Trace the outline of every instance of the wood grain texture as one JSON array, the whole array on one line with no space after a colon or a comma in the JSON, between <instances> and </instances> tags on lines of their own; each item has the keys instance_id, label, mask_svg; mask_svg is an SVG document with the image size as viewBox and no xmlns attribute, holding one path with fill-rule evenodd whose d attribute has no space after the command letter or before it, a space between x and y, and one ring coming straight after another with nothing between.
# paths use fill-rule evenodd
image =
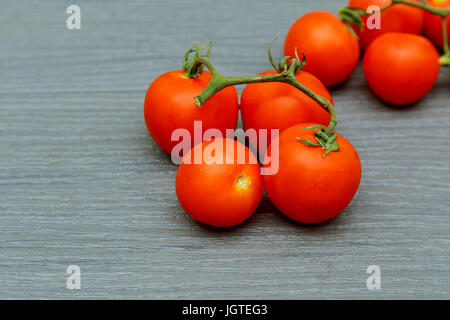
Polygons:
<instances>
[{"instance_id":1,"label":"wood grain texture","mask_svg":"<svg viewBox=\"0 0 450 320\"><path fill-rule=\"evenodd\" d=\"M194 40L214 40L213 60L219 71L228 75L253 75L270 68L266 56L266 46L276 34L282 39L293 21L302 14L317 9L337 10L345 1L253 0L189 0L75 1L82 9L82 31L69 31L65 25L67 1L24 1L3 0L0 24L0 298L60 298L64 299L95 298L209 299L232 298L311 299L374 298L450 298L450 146L448 142L450 114L450 70L443 69L438 83L429 95L419 103L404 109L396 109L379 102L367 89L361 68L344 84L332 90L340 122L338 130L352 142L360 154L363 166L362 184L354 201L339 217L322 225L310 226L299 225L285 218L264 198L256 214L242 226L228 231L220 231L201 226L190 219L178 204L174 189L175 167L149 137L142 117L142 104L147 87L154 78L165 71L179 68L181 56ZM379 264L382 274L382 291L369 291L366 287L366 267ZM82 290L66 290L66 268L71 264L81 266ZM274 54L281 58L281 39L274 47Z\"/></svg>"}]
</instances>

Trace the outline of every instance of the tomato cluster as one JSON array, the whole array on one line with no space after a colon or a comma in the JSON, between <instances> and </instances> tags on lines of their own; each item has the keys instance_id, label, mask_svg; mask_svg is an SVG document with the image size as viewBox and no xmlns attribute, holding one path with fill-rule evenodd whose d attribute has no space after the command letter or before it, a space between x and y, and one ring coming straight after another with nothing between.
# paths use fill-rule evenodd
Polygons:
<instances>
[{"instance_id":1,"label":"tomato cluster","mask_svg":"<svg viewBox=\"0 0 450 320\"><path fill-rule=\"evenodd\" d=\"M431 41L438 47L443 48L443 30L441 17L418 7L397 3L392 5L392 0L349 0L348 8L353 9L352 14L360 16L361 27L346 23L330 13L319 11L309 13L299 18L292 26L287 35L285 45L285 54L292 55L295 49L303 51L308 59L308 65L303 69L317 76L326 86L333 86L343 82L351 75L359 60L360 51L364 52L363 65L364 73L369 87L378 98L394 105L407 105L416 102L422 98L432 89L438 78L440 67L439 53ZM375 16L367 14L365 10L373 6L386 9L381 11L378 16L379 26L369 27L365 24ZM427 0L431 7L450 9L450 0ZM446 16L448 34L450 34L450 17ZM419 3L419 0L411 0L412 3ZM422 36L422 31L426 36Z\"/></svg>"},{"instance_id":2,"label":"tomato cluster","mask_svg":"<svg viewBox=\"0 0 450 320\"><path fill-rule=\"evenodd\" d=\"M337 122L332 97L327 88L343 82L353 73L363 54L363 69L369 87L380 99L395 105L411 104L422 98L432 89L439 75L442 59L433 43L448 54L448 47L444 41L442 16L430 13L415 0L408 4L390 2L396 0L350 0L347 8L341 11L341 19L329 12L319 11L309 13L299 18L292 26L287 34L284 45L285 56L276 67L269 52L269 58L275 70L264 72L254 77L228 78L216 72L209 60L209 53L205 56L197 46L187 52L182 70L168 72L155 79L148 89L144 104L144 115L149 132L156 142L165 152L183 158L177 173L175 185L177 197L187 213L199 222L217 227L230 227L240 224L251 216L260 202L264 188L271 202L286 216L301 223L319 223L333 218L345 209L356 194L361 178L361 163L356 151L350 142L334 130ZM237 126L239 109L242 116L244 130L256 133L247 146L231 138L230 134ZM370 18L364 10L373 5L381 6L380 29L365 28ZM177 148L179 135L177 129L188 136L189 149ZM430 6L450 9L450 0L427 0ZM246 84L240 99L235 88L236 84ZM200 137L196 136L196 122L202 123ZM259 152L259 159L251 152L250 147ZM432 41L421 35L422 31ZM267 144L260 143L264 137Z\"/></svg>"}]
</instances>

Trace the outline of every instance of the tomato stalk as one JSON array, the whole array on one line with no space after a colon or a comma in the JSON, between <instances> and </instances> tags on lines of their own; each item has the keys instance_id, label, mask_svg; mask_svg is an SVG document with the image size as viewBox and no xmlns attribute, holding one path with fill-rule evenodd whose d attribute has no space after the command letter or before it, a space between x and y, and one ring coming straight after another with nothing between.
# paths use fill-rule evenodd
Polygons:
<instances>
[{"instance_id":1,"label":"tomato stalk","mask_svg":"<svg viewBox=\"0 0 450 320\"><path fill-rule=\"evenodd\" d=\"M336 140L337 136L334 132L337 122L335 110L331 102L327 99L322 97L310 90L298 81L295 76L303 67L306 62L305 54L301 60L297 56L294 58L287 56L283 58L277 67L273 61L270 49L273 42L272 40L268 50L269 61L278 73L271 75L240 77L227 77L218 73L207 57L201 56L197 56L196 63L205 66L210 72L212 77L207 87L197 96L194 99L198 107L202 107L203 104L215 94L225 88L231 86L247 84L275 82L286 83L296 88L311 98L330 114L330 121L328 127L318 126L306 129L319 129L314 133L318 142L307 141L298 139L309 146L321 147L326 151L324 156L333 151L338 151L339 147Z\"/></svg>"},{"instance_id":2,"label":"tomato stalk","mask_svg":"<svg viewBox=\"0 0 450 320\"><path fill-rule=\"evenodd\" d=\"M403 4L419 8L429 12L440 16L444 18L450 14L450 8L442 8L434 7L426 3L407 1L409 0L392 0L390 4L384 7L380 8L380 12L386 10L396 4ZM348 21L357 25L362 24L361 17L370 14L366 10L359 8L348 7L344 7L339 9L339 13L342 18L346 20L348 17L352 17L359 21L354 23L353 21ZM343 14L346 17L342 17Z\"/></svg>"},{"instance_id":3,"label":"tomato stalk","mask_svg":"<svg viewBox=\"0 0 450 320\"><path fill-rule=\"evenodd\" d=\"M444 54L439 60L441 65L446 66L450 66L450 49L448 43L448 39L447 24L446 17L444 17L442 18L443 36L443 48Z\"/></svg>"},{"instance_id":4,"label":"tomato stalk","mask_svg":"<svg viewBox=\"0 0 450 320\"><path fill-rule=\"evenodd\" d=\"M392 0L390 4L382 8L380 8L380 12L388 9L396 4L402 4L412 6L429 12L433 14L438 15L442 18L443 22L443 36L444 54L439 60L441 65L446 66L450 66L450 49L448 45L448 37L446 25L446 18L450 13L450 8L440 8L434 7L424 2L413 2L406 0ZM369 14L363 9L357 8L344 7L338 10L339 15L348 28L354 36L358 38L358 37L349 24L355 25L358 29L362 30L364 28L364 24L361 17Z\"/></svg>"},{"instance_id":5,"label":"tomato stalk","mask_svg":"<svg viewBox=\"0 0 450 320\"><path fill-rule=\"evenodd\" d=\"M450 9L446 8L440 8L434 7L426 3L418 2L413 2L406 0L392 0L391 6L395 4L403 4L408 5L422 9L431 13L434 14L438 15L444 18L450 14ZM388 7L381 8L382 11L388 8L390 6L386 6Z\"/></svg>"},{"instance_id":6,"label":"tomato stalk","mask_svg":"<svg viewBox=\"0 0 450 320\"><path fill-rule=\"evenodd\" d=\"M204 65L199 58L206 57L204 58L209 59L212 46L212 41L210 41L207 53L203 57L202 53L205 48L204 46L198 48L199 42L194 42L194 44L185 54L183 58L183 69L185 73L185 77L192 79L198 77L201 73L203 71ZM191 58L190 53L195 53Z\"/></svg>"}]
</instances>

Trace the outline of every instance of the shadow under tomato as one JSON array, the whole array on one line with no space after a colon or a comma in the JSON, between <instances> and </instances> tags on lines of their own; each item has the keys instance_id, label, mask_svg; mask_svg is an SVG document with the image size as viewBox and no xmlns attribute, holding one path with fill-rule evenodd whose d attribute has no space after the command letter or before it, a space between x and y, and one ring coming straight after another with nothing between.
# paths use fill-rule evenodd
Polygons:
<instances>
[{"instance_id":1,"label":"shadow under tomato","mask_svg":"<svg viewBox=\"0 0 450 320\"><path fill-rule=\"evenodd\" d=\"M193 223L197 224L200 228L199 232L205 233L208 235L230 235L235 234L243 229L248 227L253 223L254 223L255 218L255 214L257 214L257 212L250 217L250 218L238 225L231 227L226 228L222 227L215 227L210 225L204 224L194 221Z\"/></svg>"},{"instance_id":2,"label":"shadow under tomato","mask_svg":"<svg viewBox=\"0 0 450 320\"><path fill-rule=\"evenodd\" d=\"M293 227L297 228L301 228L301 229L314 232L315 231L321 231L324 229L328 229L339 224L339 220L341 220L341 215L346 213L345 212L345 211L339 214L333 218L329 220L319 223L315 223L311 224L298 222L286 216L279 211L277 209L277 212L283 221Z\"/></svg>"},{"instance_id":3,"label":"shadow under tomato","mask_svg":"<svg viewBox=\"0 0 450 320\"><path fill-rule=\"evenodd\" d=\"M402 111L416 109L421 107L425 107L428 105L426 101L432 96L434 90L439 86L437 82L434 87L423 97L419 100L405 105L399 105L393 104L382 99L377 96L370 88L367 83L360 87L361 91L361 95L365 95L374 99L371 101L378 102L377 106L389 109L393 111Z\"/></svg>"},{"instance_id":4,"label":"shadow under tomato","mask_svg":"<svg viewBox=\"0 0 450 320\"><path fill-rule=\"evenodd\" d=\"M207 236L228 236L233 235L253 227L256 223L260 222L264 225L270 224L271 225L276 225L284 228L288 227L294 229L301 230L308 233L312 232L312 233L325 231L327 229L335 229L334 227L340 224L341 216L346 214L347 209L337 216L327 221L321 223L311 224L301 223L291 219L280 212L270 201L268 197L264 195L256 211L249 219L238 225L230 228L219 228L195 222L200 227L198 231ZM266 219L271 221L262 221L262 219ZM265 218L260 216L265 215Z\"/></svg>"},{"instance_id":5,"label":"shadow under tomato","mask_svg":"<svg viewBox=\"0 0 450 320\"><path fill-rule=\"evenodd\" d=\"M330 92L333 96L337 93L342 91L343 92L347 91L349 87L353 87L358 85L361 81L361 77L365 77L361 74L363 73L362 68L362 62L360 61L359 60L358 65L349 77L347 78L342 82L337 84L336 85L327 87Z\"/></svg>"},{"instance_id":6,"label":"shadow under tomato","mask_svg":"<svg viewBox=\"0 0 450 320\"><path fill-rule=\"evenodd\" d=\"M207 233L209 235L230 235L241 231L247 228L252 228L261 215L268 212L272 212L276 210L273 206L268 198L264 195L254 214L246 220L240 224L232 227L226 228L216 227L204 224L194 221L197 225L201 227L199 231Z\"/></svg>"},{"instance_id":7,"label":"shadow under tomato","mask_svg":"<svg viewBox=\"0 0 450 320\"><path fill-rule=\"evenodd\" d=\"M266 203L267 208L265 212L272 212L277 215L274 215L275 223L283 224L283 223L291 227L295 228L314 232L315 231L321 231L325 229L335 229L332 227L339 225L344 217L342 216L346 214L346 212L350 214L351 208L347 208L342 212L333 218L329 220L319 223L315 223L311 224L298 222L286 216L273 205L268 197L265 197Z\"/></svg>"},{"instance_id":8,"label":"shadow under tomato","mask_svg":"<svg viewBox=\"0 0 450 320\"><path fill-rule=\"evenodd\" d=\"M342 82L333 86L326 87L330 92L332 95L337 92L346 90L349 85L352 81L351 80L352 76L351 76Z\"/></svg>"},{"instance_id":9,"label":"shadow under tomato","mask_svg":"<svg viewBox=\"0 0 450 320\"><path fill-rule=\"evenodd\" d=\"M348 208L332 219L321 223L311 224L301 223L288 218L275 208L267 196L264 196L255 213L249 219L238 225L230 228L219 228L199 223L192 219L192 224L195 225L196 232L205 237L210 237L214 239L220 238L227 239L231 236L244 236L256 228L263 229L268 226L277 230L282 233L297 234L300 236L319 236L329 234L332 229L334 235L341 230L338 226L345 223L346 216L351 214L351 208Z\"/></svg>"},{"instance_id":10,"label":"shadow under tomato","mask_svg":"<svg viewBox=\"0 0 450 320\"><path fill-rule=\"evenodd\" d=\"M399 105L393 104L384 100L380 98L371 91L369 87L366 87L367 94L371 95L378 102L384 107L389 109L393 111L403 111L412 109L416 108L420 105L422 105L425 100L426 100L428 95L424 97L418 101L408 104L404 105Z\"/></svg>"}]
</instances>

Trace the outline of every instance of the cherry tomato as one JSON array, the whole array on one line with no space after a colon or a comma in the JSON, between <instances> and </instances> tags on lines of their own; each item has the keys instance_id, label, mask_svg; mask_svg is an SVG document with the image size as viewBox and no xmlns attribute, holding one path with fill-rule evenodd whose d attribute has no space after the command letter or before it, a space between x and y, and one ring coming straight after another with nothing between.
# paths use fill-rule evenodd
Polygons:
<instances>
[{"instance_id":1,"label":"cherry tomato","mask_svg":"<svg viewBox=\"0 0 450 320\"><path fill-rule=\"evenodd\" d=\"M430 41L424 37L416 35L403 33L387 33L375 40L369 47L364 57L363 64L364 73L369 86L374 93L381 99L395 105L406 105L417 101L424 97L431 89L434 85L439 75L440 68L439 59L439 53Z\"/></svg>"},{"instance_id":2,"label":"cherry tomato","mask_svg":"<svg viewBox=\"0 0 450 320\"><path fill-rule=\"evenodd\" d=\"M255 157L248 148L236 141L230 139L216 138L197 145L187 153L178 170L176 178L176 193L181 205L190 216L199 222L217 227L229 227L237 225L248 219L256 209L262 197L263 185L259 165ZM195 163L195 159L199 154L203 155L201 160ZM238 155L243 155L242 159Z\"/></svg>"},{"instance_id":3,"label":"cherry tomato","mask_svg":"<svg viewBox=\"0 0 450 320\"><path fill-rule=\"evenodd\" d=\"M423 10L408 5L400 4L396 4L380 13L380 25L381 29L371 29L367 28L366 23L370 15L363 16L364 28L362 32L354 28L360 39L361 49L366 50L372 41L378 37L388 32L395 32L416 34L420 34L422 31L424 23L424 14ZM391 0L350 0L347 6L367 10L370 5L375 5L381 8L385 7L391 3ZM419 0L410 0L413 2L419 2Z\"/></svg>"},{"instance_id":4,"label":"cherry tomato","mask_svg":"<svg viewBox=\"0 0 450 320\"><path fill-rule=\"evenodd\" d=\"M193 146L194 132L194 121L202 121L202 127L203 131L214 128L220 130L225 138L226 129L235 129L237 124L239 108L237 90L233 87L228 87L219 92L212 97L200 108L194 103L194 97L201 93L208 84L211 78L211 74L207 71L203 71L199 77L191 79L185 77L184 71L179 70L165 73L153 81L148 90L145 98L144 107L144 115L147 127L151 135L155 141L165 152L170 153L175 145L180 141L171 141L171 137L174 130L183 128L188 130L191 135Z\"/></svg>"},{"instance_id":5,"label":"cherry tomato","mask_svg":"<svg viewBox=\"0 0 450 320\"><path fill-rule=\"evenodd\" d=\"M424 32L427 37L435 43L438 47L443 48L443 30L442 19L439 15L434 15L427 11L425 14L425 23ZM450 8L450 0L428 0L427 2L432 6L436 7L445 8ZM447 28L447 32L449 36L448 43L450 47L450 16L446 16Z\"/></svg>"},{"instance_id":6,"label":"cherry tomato","mask_svg":"<svg viewBox=\"0 0 450 320\"><path fill-rule=\"evenodd\" d=\"M337 141L340 147L339 151L330 153L324 157L322 148L308 146L301 142L297 138L311 141L315 141L314 130L305 128L318 124L298 124L282 132L278 137L279 145L278 151L279 161L279 172L274 175L263 176L264 186L271 201L283 214L296 221L303 223L319 223L333 218L346 208L356 193L360 183L361 175L361 165L359 157L355 149L345 138L338 134ZM272 144L266 153L276 159L277 150L272 150Z\"/></svg>"},{"instance_id":7,"label":"cherry tomato","mask_svg":"<svg viewBox=\"0 0 450 320\"><path fill-rule=\"evenodd\" d=\"M266 129L268 136L266 147L269 145L272 138L270 129L279 129L279 133L297 123L316 122L324 125L328 125L330 118L330 114L308 96L289 84L281 83L259 83L257 84L250 84L245 87L241 96L241 112L244 129L256 129L258 138L260 130ZM309 89L332 102L332 98L329 92L319 79L307 72L301 71L295 76L297 80ZM268 75L275 74L277 71L267 71L259 75Z\"/></svg>"},{"instance_id":8,"label":"cherry tomato","mask_svg":"<svg viewBox=\"0 0 450 320\"><path fill-rule=\"evenodd\" d=\"M303 70L311 73L317 77L327 86L331 86L339 84L349 77L356 67L359 61L360 53L359 45L357 40L350 32L341 20L331 13L322 11L316 11L307 14L299 18L291 27L287 35L284 46L284 54L295 58L295 50L297 49L299 56L303 52L306 56L307 62Z\"/></svg>"}]
</instances>

